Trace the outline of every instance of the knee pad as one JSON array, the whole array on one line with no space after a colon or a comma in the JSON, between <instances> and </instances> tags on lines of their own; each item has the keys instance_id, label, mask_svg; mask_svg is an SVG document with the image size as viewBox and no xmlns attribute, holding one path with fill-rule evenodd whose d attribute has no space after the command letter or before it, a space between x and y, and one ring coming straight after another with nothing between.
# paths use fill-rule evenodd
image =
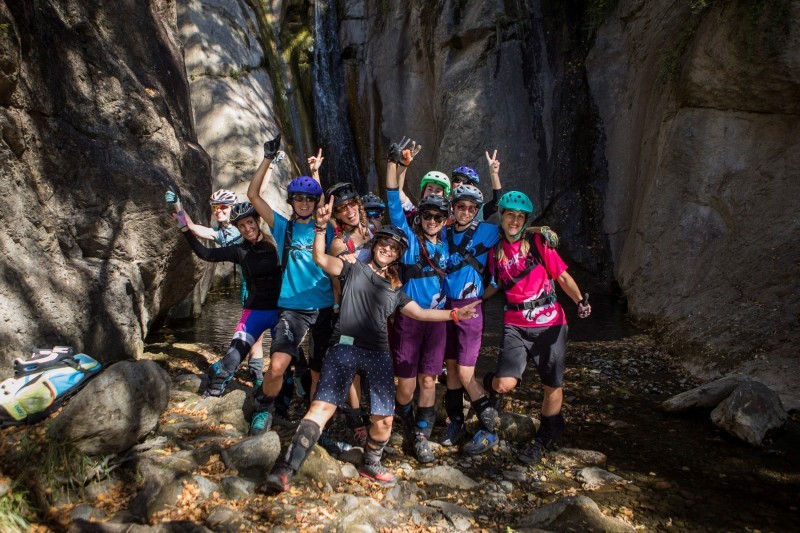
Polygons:
<instances>
[{"instance_id":1,"label":"knee pad","mask_svg":"<svg viewBox=\"0 0 800 533\"><path fill-rule=\"evenodd\" d=\"M494 406L491 400L484 396L472 402L472 406L475 411L481 427L489 432L494 433L499 416L498 410Z\"/></svg>"},{"instance_id":2,"label":"knee pad","mask_svg":"<svg viewBox=\"0 0 800 533\"><path fill-rule=\"evenodd\" d=\"M383 451L389 440L381 441L374 439L370 433L367 434L367 440L364 452L363 459L365 463L379 463L381 459Z\"/></svg>"},{"instance_id":3,"label":"knee pad","mask_svg":"<svg viewBox=\"0 0 800 533\"><path fill-rule=\"evenodd\" d=\"M426 438L430 438L435 421L436 414L435 413L435 407L431 406L432 407L418 407L416 415L416 422L415 427L417 432L421 432Z\"/></svg>"},{"instance_id":4,"label":"knee pad","mask_svg":"<svg viewBox=\"0 0 800 533\"><path fill-rule=\"evenodd\" d=\"M460 388L456 389L447 389L444 396L445 408L446 413L452 423L461 424L465 421L464 420L463 398L465 390L464 388Z\"/></svg>"},{"instance_id":5,"label":"knee pad","mask_svg":"<svg viewBox=\"0 0 800 533\"><path fill-rule=\"evenodd\" d=\"M298 471L318 440L321 434L321 429L317 424L304 418L301 422L286 453L285 462L294 472Z\"/></svg>"},{"instance_id":6,"label":"knee pad","mask_svg":"<svg viewBox=\"0 0 800 533\"><path fill-rule=\"evenodd\" d=\"M536 439L541 443L547 447L557 440L562 436L565 425L564 417L562 413L558 413L557 415L547 416L542 416L540 427L536 435Z\"/></svg>"}]
</instances>

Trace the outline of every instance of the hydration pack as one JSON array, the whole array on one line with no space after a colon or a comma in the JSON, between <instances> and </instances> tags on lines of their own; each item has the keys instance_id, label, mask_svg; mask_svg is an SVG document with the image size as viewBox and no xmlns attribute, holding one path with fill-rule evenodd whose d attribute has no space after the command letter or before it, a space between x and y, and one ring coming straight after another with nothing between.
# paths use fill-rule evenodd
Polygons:
<instances>
[{"instance_id":1,"label":"hydration pack","mask_svg":"<svg viewBox=\"0 0 800 533\"><path fill-rule=\"evenodd\" d=\"M52 349L36 349L28 359L17 358L14 362L14 376L0 383L0 427L28 423L35 423L45 418L54 411L69 397L85 385L89 379L101 370L101 364L90 356L80 353L75 355L71 347L57 346Z\"/></svg>"}]
</instances>

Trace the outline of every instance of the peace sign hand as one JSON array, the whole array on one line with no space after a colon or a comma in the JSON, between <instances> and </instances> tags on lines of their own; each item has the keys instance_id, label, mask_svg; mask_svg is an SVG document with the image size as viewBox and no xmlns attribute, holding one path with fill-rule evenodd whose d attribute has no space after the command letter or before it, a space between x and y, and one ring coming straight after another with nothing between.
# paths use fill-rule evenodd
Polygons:
<instances>
[{"instance_id":1,"label":"peace sign hand","mask_svg":"<svg viewBox=\"0 0 800 533\"><path fill-rule=\"evenodd\" d=\"M409 166L412 161L417 154L422 150L422 144L418 145L415 141L411 141L411 148L402 150L402 161L399 163L405 166Z\"/></svg>"},{"instance_id":2,"label":"peace sign hand","mask_svg":"<svg viewBox=\"0 0 800 533\"><path fill-rule=\"evenodd\" d=\"M496 148L491 156L490 156L488 151L485 152L486 158L490 169L490 173L495 174L499 174L500 162L497 158L497 151Z\"/></svg>"}]
</instances>

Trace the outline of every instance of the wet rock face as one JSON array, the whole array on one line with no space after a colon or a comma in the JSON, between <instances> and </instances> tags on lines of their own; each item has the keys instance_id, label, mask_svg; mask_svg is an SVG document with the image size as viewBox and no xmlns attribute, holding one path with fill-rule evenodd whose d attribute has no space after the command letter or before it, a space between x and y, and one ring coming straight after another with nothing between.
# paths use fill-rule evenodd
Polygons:
<instances>
[{"instance_id":1,"label":"wet rock face","mask_svg":"<svg viewBox=\"0 0 800 533\"><path fill-rule=\"evenodd\" d=\"M589 84L605 129L609 179L604 222L615 264L615 272L635 315L669 321L679 342L694 341L733 356L717 366L722 371L753 356L753 351L763 354L747 367L748 374L763 376L765 371L783 367L784 379L776 375L761 378L780 392L788 394L786 364L797 365L799 290L800 245L796 237L800 228L795 202L800 194L800 150L796 141L800 128L797 118L800 82L800 2L791 1L780 25L762 27L772 14L755 10L746 2L718 3L693 14L685 2L655 3L623 0L600 27L587 61ZM707 373L721 362L697 361Z\"/></svg>"},{"instance_id":2,"label":"wet rock face","mask_svg":"<svg viewBox=\"0 0 800 533\"><path fill-rule=\"evenodd\" d=\"M195 141L181 49L175 35L174 3L156 0L144 7L125 2L90 5L78 2L7 2L0 6L0 127L3 136L0 145L0 248L2 279L0 286L0 359L6 361L35 345L69 344L106 362L140 354L144 336L158 315L182 299L196 282L194 265L164 208L163 193L168 185L179 185L189 206L196 205L194 194L209 195L208 159Z\"/></svg>"}]
</instances>

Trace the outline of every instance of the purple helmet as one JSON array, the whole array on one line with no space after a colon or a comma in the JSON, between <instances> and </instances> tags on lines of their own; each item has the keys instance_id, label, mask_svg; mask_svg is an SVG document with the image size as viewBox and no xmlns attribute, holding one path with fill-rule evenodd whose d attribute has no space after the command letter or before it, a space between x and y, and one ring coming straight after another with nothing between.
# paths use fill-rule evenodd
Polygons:
<instances>
[{"instance_id":1,"label":"purple helmet","mask_svg":"<svg viewBox=\"0 0 800 533\"><path fill-rule=\"evenodd\" d=\"M454 181L457 176L463 178L461 179L469 184L477 184L480 182L480 178L477 172L473 169L469 167L465 166L460 166L452 171L451 177L452 177Z\"/></svg>"},{"instance_id":2,"label":"purple helmet","mask_svg":"<svg viewBox=\"0 0 800 533\"><path fill-rule=\"evenodd\" d=\"M319 197L323 192L321 185L314 179L308 176L299 176L291 181L287 188L290 200L292 195L297 194L306 194Z\"/></svg>"}]
</instances>

